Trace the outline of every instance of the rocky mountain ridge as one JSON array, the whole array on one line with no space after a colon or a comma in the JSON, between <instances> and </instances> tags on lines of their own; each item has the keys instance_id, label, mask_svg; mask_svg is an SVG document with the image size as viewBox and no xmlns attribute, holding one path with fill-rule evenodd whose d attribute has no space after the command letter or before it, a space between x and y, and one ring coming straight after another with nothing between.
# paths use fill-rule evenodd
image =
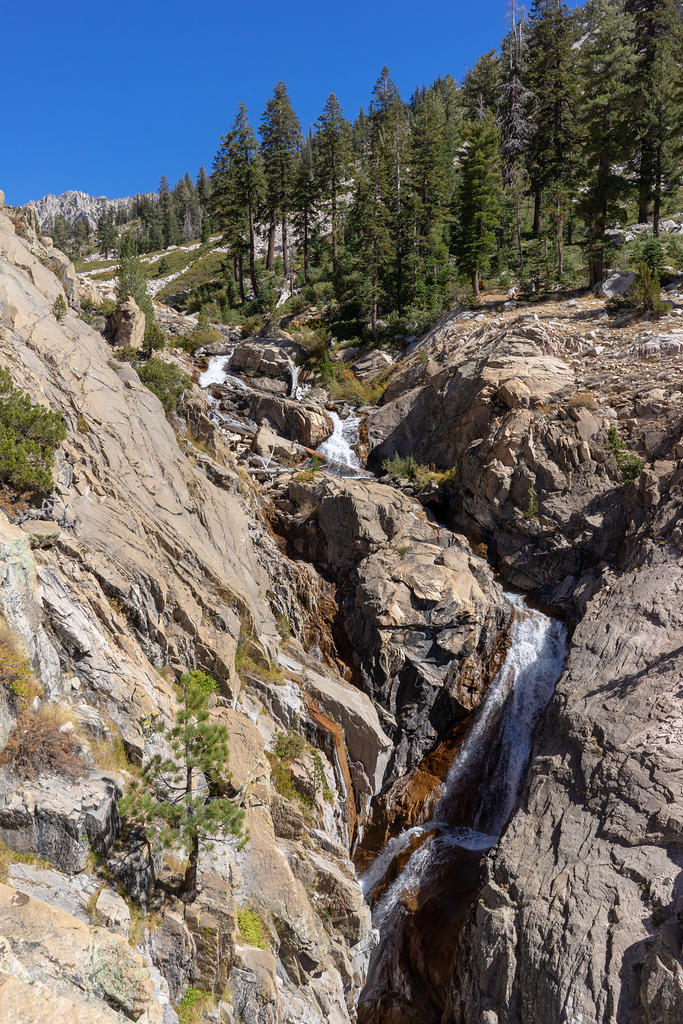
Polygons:
<instances>
[{"instance_id":1,"label":"rocky mountain ridge","mask_svg":"<svg viewBox=\"0 0 683 1024\"><path fill-rule=\"evenodd\" d=\"M49 193L37 200L32 200L26 205L35 210L41 229L45 231L52 220L60 213L70 227L80 220L87 220L92 228L96 228L99 217L105 213L115 216L121 210L129 215L134 197L111 198L104 196L94 196L79 190L68 190L58 196ZM156 193L148 193L145 197L156 200Z\"/></svg>"}]
</instances>

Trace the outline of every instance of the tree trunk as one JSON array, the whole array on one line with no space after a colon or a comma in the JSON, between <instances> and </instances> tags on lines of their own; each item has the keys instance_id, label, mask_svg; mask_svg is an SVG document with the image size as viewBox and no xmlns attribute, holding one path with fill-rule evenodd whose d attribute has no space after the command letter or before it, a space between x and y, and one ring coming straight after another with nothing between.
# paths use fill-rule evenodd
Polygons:
<instances>
[{"instance_id":1,"label":"tree trunk","mask_svg":"<svg viewBox=\"0 0 683 1024\"><path fill-rule=\"evenodd\" d=\"M332 191L332 258L333 272L336 276L338 265L338 252L337 229L337 214L336 191L336 184L333 180Z\"/></svg>"},{"instance_id":2,"label":"tree trunk","mask_svg":"<svg viewBox=\"0 0 683 1024\"><path fill-rule=\"evenodd\" d=\"M304 212L302 245L303 251L303 266L304 284L308 285L308 233L309 235L308 227L308 213Z\"/></svg>"},{"instance_id":3,"label":"tree trunk","mask_svg":"<svg viewBox=\"0 0 683 1024\"><path fill-rule=\"evenodd\" d=\"M563 269L563 229L562 200L561 191L558 187L557 204L557 275L558 279L562 279Z\"/></svg>"},{"instance_id":4,"label":"tree trunk","mask_svg":"<svg viewBox=\"0 0 683 1024\"><path fill-rule=\"evenodd\" d=\"M251 284L254 297L258 297L259 291L255 269L255 240L254 213L252 205L250 203L249 208L249 268Z\"/></svg>"},{"instance_id":5,"label":"tree trunk","mask_svg":"<svg viewBox=\"0 0 683 1024\"><path fill-rule=\"evenodd\" d=\"M646 140L641 148L639 175L639 210L638 219L639 223L650 223L652 219L652 176L651 172L652 164L652 157L649 144Z\"/></svg>"},{"instance_id":6,"label":"tree trunk","mask_svg":"<svg viewBox=\"0 0 683 1024\"><path fill-rule=\"evenodd\" d=\"M289 275L289 267L290 259L289 261L288 242L287 221L285 213L282 216L282 243L283 265L283 274L286 279Z\"/></svg>"},{"instance_id":7,"label":"tree trunk","mask_svg":"<svg viewBox=\"0 0 683 1024\"><path fill-rule=\"evenodd\" d=\"M477 299L480 294L480 290L479 273L478 268L475 268L472 275L472 284L474 295Z\"/></svg>"},{"instance_id":8,"label":"tree trunk","mask_svg":"<svg viewBox=\"0 0 683 1024\"><path fill-rule=\"evenodd\" d=\"M243 304L246 300L243 277L242 259L241 255L237 257L237 279L241 301Z\"/></svg>"},{"instance_id":9,"label":"tree trunk","mask_svg":"<svg viewBox=\"0 0 683 1024\"><path fill-rule=\"evenodd\" d=\"M661 189L662 181L662 145L660 139L656 151L654 165L654 174L653 191L654 195L653 212L653 233L658 238L660 234Z\"/></svg>"},{"instance_id":10,"label":"tree trunk","mask_svg":"<svg viewBox=\"0 0 683 1024\"><path fill-rule=\"evenodd\" d=\"M268 231L268 241L266 261L266 269L271 269L274 263L275 243L275 218L273 213L271 216L271 220Z\"/></svg>"},{"instance_id":11,"label":"tree trunk","mask_svg":"<svg viewBox=\"0 0 683 1024\"><path fill-rule=\"evenodd\" d=\"M196 895L197 887L197 874L199 850L198 838L195 838L189 855L188 862L183 880L182 891L183 897L186 902L192 902Z\"/></svg>"},{"instance_id":12,"label":"tree trunk","mask_svg":"<svg viewBox=\"0 0 683 1024\"><path fill-rule=\"evenodd\" d=\"M523 272L524 266L521 232L521 225L520 200L518 194L516 201L516 212L515 227L514 231L515 235L515 242L518 253L519 267L520 272Z\"/></svg>"},{"instance_id":13,"label":"tree trunk","mask_svg":"<svg viewBox=\"0 0 683 1024\"><path fill-rule=\"evenodd\" d=\"M532 231L532 235L535 239L539 236L541 215L542 195L542 189L538 186L534 192L534 210Z\"/></svg>"}]
</instances>

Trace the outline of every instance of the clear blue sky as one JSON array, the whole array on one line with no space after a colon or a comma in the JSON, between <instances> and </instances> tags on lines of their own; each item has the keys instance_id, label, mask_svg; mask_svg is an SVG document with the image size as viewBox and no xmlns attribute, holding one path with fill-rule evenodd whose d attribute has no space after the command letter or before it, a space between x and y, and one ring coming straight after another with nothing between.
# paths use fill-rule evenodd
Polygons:
<instances>
[{"instance_id":1,"label":"clear blue sky","mask_svg":"<svg viewBox=\"0 0 683 1024\"><path fill-rule=\"evenodd\" d=\"M0 6L3 43L0 64L2 123L0 130L0 184L10 205L75 188L97 195L117 196L156 190L161 173L173 184L187 169L193 177L203 161L209 170L221 134L229 128L239 101L245 101L255 128L275 82L284 80L304 128L316 118L329 92L336 92L349 118L366 105L380 68L387 63L404 99L418 86L448 72L460 80L479 54L498 45L505 28L506 0L481 0L474 4L447 0L361 0L237 3L233 0L204 0L200 3L152 0L67 0L5 0Z\"/></svg>"}]
</instances>

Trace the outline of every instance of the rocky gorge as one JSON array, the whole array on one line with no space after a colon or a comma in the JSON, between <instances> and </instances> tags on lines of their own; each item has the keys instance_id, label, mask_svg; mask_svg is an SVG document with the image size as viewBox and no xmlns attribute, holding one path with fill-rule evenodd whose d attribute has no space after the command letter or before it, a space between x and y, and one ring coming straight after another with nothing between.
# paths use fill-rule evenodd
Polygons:
<instances>
[{"instance_id":1,"label":"rocky gorge","mask_svg":"<svg viewBox=\"0 0 683 1024\"><path fill-rule=\"evenodd\" d=\"M0 835L8 864L0 893L0 1008L28 1007L21 1020L174 1021L189 991L200 993L205 1020L252 1024L451 1021L455 1024L667 1024L683 1016L681 792L683 640L681 296L657 329L607 319L602 298L453 313L424 336L376 361L358 353L359 371L383 380L381 404L354 409L330 401L292 335L244 338L218 324L222 339L192 356L163 351L191 377L177 413L170 415L106 338L78 315L80 281L69 263L21 210L0 207L0 357L16 386L65 418L66 439L57 450L53 503L37 517L6 505L0 524L0 618L39 686L36 706L51 709L79 746L80 774L17 780L10 763L0 767ZM170 849L151 855L117 812L118 800L157 747L153 721L173 718L174 683L187 668L207 672L219 682L210 715L228 731L230 793L243 810L248 842L228 842L202 854L197 898L188 903L168 893L179 866ZM0 746L17 727L17 702L0 686ZM181 334L188 318L158 304L156 319ZM51 311L60 294L69 308L60 320ZM643 464L629 474L624 449Z\"/></svg>"}]
</instances>

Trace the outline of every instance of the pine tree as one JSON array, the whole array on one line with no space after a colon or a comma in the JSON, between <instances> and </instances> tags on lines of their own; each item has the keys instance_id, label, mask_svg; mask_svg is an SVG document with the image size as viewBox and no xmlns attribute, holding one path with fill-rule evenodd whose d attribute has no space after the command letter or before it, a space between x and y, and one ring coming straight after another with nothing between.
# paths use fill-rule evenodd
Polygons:
<instances>
[{"instance_id":1,"label":"pine tree","mask_svg":"<svg viewBox=\"0 0 683 1024\"><path fill-rule=\"evenodd\" d=\"M404 305L405 289L406 238L409 220L409 210L406 203L406 182L410 136L407 112L396 86L391 78L389 68L384 66L375 84L371 106L371 124L372 146L384 165L381 177L383 185L380 199L386 209L391 251L385 264L383 287L393 306L401 312Z\"/></svg>"},{"instance_id":2,"label":"pine tree","mask_svg":"<svg viewBox=\"0 0 683 1024\"><path fill-rule=\"evenodd\" d=\"M430 305L425 289L434 288L442 279L448 257L445 233L447 210L452 187L445 105L440 93L429 89L419 101L414 98L410 145L407 201L412 219L411 285L414 299L419 295L418 302L422 305Z\"/></svg>"},{"instance_id":3,"label":"pine tree","mask_svg":"<svg viewBox=\"0 0 683 1024\"><path fill-rule=\"evenodd\" d=\"M153 303L147 292L147 280L144 274L139 257L137 244L132 233L128 232L122 236L119 245L119 262L116 289L117 298L120 302L131 296L145 315L147 326L151 326L153 322Z\"/></svg>"},{"instance_id":4,"label":"pine tree","mask_svg":"<svg viewBox=\"0 0 683 1024\"><path fill-rule=\"evenodd\" d=\"M313 141L310 131L297 157L292 195L293 211L293 223L301 240L302 250L304 283L308 285L309 273L310 241L315 222L316 206L320 194L313 150Z\"/></svg>"},{"instance_id":5,"label":"pine tree","mask_svg":"<svg viewBox=\"0 0 683 1024\"><path fill-rule=\"evenodd\" d=\"M245 811L222 794L228 759L228 740L226 726L211 722L208 706L209 698L217 687L214 679L202 672L191 671L183 674L176 688L178 703L173 727L162 726L157 730L171 749L169 758L156 753L143 767L141 780L134 781L119 805L120 815L143 827L149 844L159 849L174 848L186 854L187 863L180 893L189 902L196 896L200 848L231 837L240 837L239 845L244 845L248 838L241 829Z\"/></svg>"},{"instance_id":6,"label":"pine tree","mask_svg":"<svg viewBox=\"0 0 683 1024\"><path fill-rule=\"evenodd\" d=\"M502 80L498 118L502 136L502 168L505 187L505 221L512 250L516 251L519 269L523 271L523 256L521 236L521 210L523 198L529 184L524 165L530 137L529 110L531 95L524 82L526 76L528 56L526 22L522 12L520 17L514 0L512 0L509 18L509 29L503 41L501 52L501 76Z\"/></svg>"},{"instance_id":7,"label":"pine tree","mask_svg":"<svg viewBox=\"0 0 683 1024\"><path fill-rule=\"evenodd\" d=\"M110 251L115 250L117 242L117 234L112 215L107 213L102 213L98 219L96 236L99 250L106 258Z\"/></svg>"},{"instance_id":8,"label":"pine tree","mask_svg":"<svg viewBox=\"0 0 683 1024\"><path fill-rule=\"evenodd\" d=\"M342 109L335 95L330 94L320 115L317 120L316 148L318 155L318 167L321 197L329 210L332 245L333 272L336 273L338 268L338 243L340 232L341 209L340 205L347 190L351 152L349 126L343 115Z\"/></svg>"},{"instance_id":9,"label":"pine tree","mask_svg":"<svg viewBox=\"0 0 683 1024\"><path fill-rule=\"evenodd\" d=\"M260 131L262 142L262 153L267 185L267 199L271 220L267 266L272 266L275 218L279 215L282 231L283 270L286 278L290 272L290 260L288 230L288 218L291 211L295 161L301 140L301 127L293 109L284 82L279 82L275 88L273 96L268 102L261 121Z\"/></svg>"},{"instance_id":10,"label":"pine tree","mask_svg":"<svg viewBox=\"0 0 683 1024\"><path fill-rule=\"evenodd\" d=\"M680 12L674 0L629 0L627 6L634 19L637 56L635 67L632 118L635 122L636 146L633 162L637 169L639 192L639 222L652 222L655 235L659 235L659 224L662 195L667 188L677 185L680 179L680 163L675 150L683 135L683 106L680 87L681 74L680 54L683 43L683 29Z\"/></svg>"},{"instance_id":11,"label":"pine tree","mask_svg":"<svg viewBox=\"0 0 683 1024\"><path fill-rule=\"evenodd\" d=\"M498 109L501 89L501 70L500 61L495 51L491 50L477 59L473 68L466 73L463 88L463 96L465 111L465 117L469 120L482 120L487 111L494 112Z\"/></svg>"},{"instance_id":12,"label":"pine tree","mask_svg":"<svg viewBox=\"0 0 683 1024\"><path fill-rule=\"evenodd\" d=\"M254 296L258 298L259 292L255 263L255 220L257 207L265 191L265 182L263 166L257 141L249 121L246 105L240 104L231 130L221 139L221 145L215 158L211 182L210 211L215 224L222 229L233 258L236 271L235 275L243 302L244 296L242 269L242 259L245 249L248 255L251 286Z\"/></svg>"},{"instance_id":13,"label":"pine tree","mask_svg":"<svg viewBox=\"0 0 683 1024\"><path fill-rule=\"evenodd\" d=\"M543 191L550 186L564 186L557 189L557 197L561 203L565 188L572 175L572 154L574 146L573 113L577 88L575 57L573 49L573 22L566 6L561 0L533 0L529 24L529 51L527 85L531 93L531 125L528 154L528 170L534 197L533 235L539 235ZM563 210L560 205L558 221L559 243L564 221Z\"/></svg>"},{"instance_id":14,"label":"pine tree","mask_svg":"<svg viewBox=\"0 0 683 1024\"><path fill-rule=\"evenodd\" d=\"M589 230L590 286L603 279L604 270L605 232L609 219L623 214L618 201L627 193L628 185L623 169L632 141L631 105L634 58L632 21L617 0L593 0L591 7L591 32L581 49L581 67L584 92L581 119L584 186L579 206Z\"/></svg>"},{"instance_id":15,"label":"pine tree","mask_svg":"<svg viewBox=\"0 0 683 1024\"><path fill-rule=\"evenodd\" d=\"M500 141L500 132L493 115L489 111L480 122L472 121L465 123L464 148L460 169L460 180L457 202L457 255L459 264L471 279L475 296L479 296L481 276L488 271L492 254L496 248L495 230L499 221L502 184L499 153Z\"/></svg>"},{"instance_id":16,"label":"pine tree","mask_svg":"<svg viewBox=\"0 0 683 1024\"><path fill-rule=\"evenodd\" d=\"M178 245L182 240L182 234L174 206L173 199L166 176L161 176L158 193L159 197L159 211L163 241L163 249L172 245Z\"/></svg>"},{"instance_id":17,"label":"pine tree","mask_svg":"<svg viewBox=\"0 0 683 1024\"><path fill-rule=\"evenodd\" d=\"M389 213L384 200L386 190L385 167L379 132L374 132L364 164L356 179L356 187L350 225L355 253L355 269L358 279L357 298L364 313L369 313L371 335L374 343L378 341L378 329L379 307L384 294L383 283L390 253Z\"/></svg>"}]
</instances>

